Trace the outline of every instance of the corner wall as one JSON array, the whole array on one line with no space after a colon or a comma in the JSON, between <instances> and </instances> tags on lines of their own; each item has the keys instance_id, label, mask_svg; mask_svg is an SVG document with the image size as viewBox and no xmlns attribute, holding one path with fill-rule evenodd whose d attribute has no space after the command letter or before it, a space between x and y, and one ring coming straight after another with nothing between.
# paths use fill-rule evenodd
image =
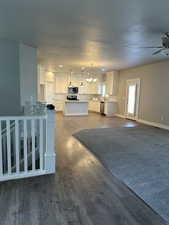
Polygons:
<instances>
[{"instance_id":1,"label":"corner wall","mask_svg":"<svg viewBox=\"0 0 169 225\"><path fill-rule=\"evenodd\" d=\"M22 107L25 103L25 101L29 101L32 99L35 101L37 101L38 88L37 79L37 69L38 71L37 64L37 49L29 46L23 45L25 44L20 44L19 49L19 59L20 73L20 93L21 105Z\"/></svg>"},{"instance_id":2,"label":"corner wall","mask_svg":"<svg viewBox=\"0 0 169 225\"><path fill-rule=\"evenodd\" d=\"M120 71L119 84L119 91L118 95L119 103L119 114L124 115L125 111L126 89L126 81L129 79L141 78L140 96L139 115L139 119L151 122L164 124L169 126L169 102L168 104L169 98L169 61L164 61L152 64L151 64Z\"/></svg>"}]
</instances>

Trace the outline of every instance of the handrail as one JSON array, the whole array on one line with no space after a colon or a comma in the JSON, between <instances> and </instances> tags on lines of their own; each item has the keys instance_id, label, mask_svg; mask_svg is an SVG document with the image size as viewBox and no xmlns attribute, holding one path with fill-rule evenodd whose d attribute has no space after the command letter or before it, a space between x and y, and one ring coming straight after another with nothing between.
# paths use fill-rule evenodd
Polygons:
<instances>
[{"instance_id":1,"label":"handrail","mask_svg":"<svg viewBox=\"0 0 169 225\"><path fill-rule=\"evenodd\" d=\"M7 120L22 120L27 119L25 120L34 119L39 119L44 118L45 119L48 117L45 115L36 115L28 116L22 115L24 116L0 116L0 121Z\"/></svg>"}]
</instances>

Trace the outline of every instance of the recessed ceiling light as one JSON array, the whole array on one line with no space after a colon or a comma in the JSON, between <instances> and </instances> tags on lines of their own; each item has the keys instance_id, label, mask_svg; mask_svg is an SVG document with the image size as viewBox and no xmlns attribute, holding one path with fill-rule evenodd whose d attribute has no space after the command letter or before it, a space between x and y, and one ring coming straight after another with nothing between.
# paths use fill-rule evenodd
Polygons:
<instances>
[{"instance_id":1,"label":"recessed ceiling light","mask_svg":"<svg viewBox=\"0 0 169 225\"><path fill-rule=\"evenodd\" d=\"M60 65L57 67L62 68L63 68L63 65Z\"/></svg>"}]
</instances>

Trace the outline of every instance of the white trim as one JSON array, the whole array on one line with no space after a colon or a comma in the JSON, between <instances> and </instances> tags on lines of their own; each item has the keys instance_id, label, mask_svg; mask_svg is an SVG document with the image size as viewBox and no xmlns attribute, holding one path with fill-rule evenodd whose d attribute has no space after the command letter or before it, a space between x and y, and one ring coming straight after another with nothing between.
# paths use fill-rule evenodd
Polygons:
<instances>
[{"instance_id":1,"label":"white trim","mask_svg":"<svg viewBox=\"0 0 169 225\"><path fill-rule=\"evenodd\" d=\"M167 125L162 124L160 123L152 122L140 119L138 119L137 122L145 124L151 126L157 127L163 129L169 130L169 126Z\"/></svg>"},{"instance_id":2,"label":"white trim","mask_svg":"<svg viewBox=\"0 0 169 225\"><path fill-rule=\"evenodd\" d=\"M29 116L25 115L23 116L0 116L0 121L7 120L25 120L40 119L46 119L47 118L46 115L40 115L38 116L34 115L30 116L32 115Z\"/></svg>"},{"instance_id":3,"label":"white trim","mask_svg":"<svg viewBox=\"0 0 169 225\"><path fill-rule=\"evenodd\" d=\"M169 130L169 125L165 125L160 123L152 122L140 119L137 119L136 122L151 126L156 127L167 130ZM115 116L122 118L127 119L124 115L119 114L115 114Z\"/></svg>"},{"instance_id":4,"label":"white trim","mask_svg":"<svg viewBox=\"0 0 169 225\"><path fill-rule=\"evenodd\" d=\"M17 179L32 177L37 176L48 174L48 172L44 170L37 170L33 171L27 172L22 172L8 175L4 175L0 177L0 181L14 180Z\"/></svg>"},{"instance_id":5,"label":"white trim","mask_svg":"<svg viewBox=\"0 0 169 225\"><path fill-rule=\"evenodd\" d=\"M115 116L122 118L126 118L124 115L120 114L115 114Z\"/></svg>"}]
</instances>

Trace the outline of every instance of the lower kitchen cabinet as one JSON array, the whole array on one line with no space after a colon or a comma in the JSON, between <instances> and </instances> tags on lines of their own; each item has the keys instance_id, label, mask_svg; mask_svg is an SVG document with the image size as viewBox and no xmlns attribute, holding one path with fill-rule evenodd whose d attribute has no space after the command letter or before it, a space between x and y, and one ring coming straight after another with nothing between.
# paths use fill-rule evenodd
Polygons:
<instances>
[{"instance_id":1,"label":"lower kitchen cabinet","mask_svg":"<svg viewBox=\"0 0 169 225\"><path fill-rule=\"evenodd\" d=\"M55 102L54 106L55 104L55 110L58 111L63 111L63 102Z\"/></svg>"},{"instance_id":2,"label":"lower kitchen cabinet","mask_svg":"<svg viewBox=\"0 0 169 225\"><path fill-rule=\"evenodd\" d=\"M117 112L117 102L105 102L104 105L104 114L107 116L114 116Z\"/></svg>"},{"instance_id":3,"label":"lower kitchen cabinet","mask_svg":"<svg viewBox=\"0 0 169 225\"><path fill-rule=\"evenodd\" d=\"M95 112L100 112L100 102L94 101L90 101L89 104L89 110Z\"/></svg>"}]
</instances>

